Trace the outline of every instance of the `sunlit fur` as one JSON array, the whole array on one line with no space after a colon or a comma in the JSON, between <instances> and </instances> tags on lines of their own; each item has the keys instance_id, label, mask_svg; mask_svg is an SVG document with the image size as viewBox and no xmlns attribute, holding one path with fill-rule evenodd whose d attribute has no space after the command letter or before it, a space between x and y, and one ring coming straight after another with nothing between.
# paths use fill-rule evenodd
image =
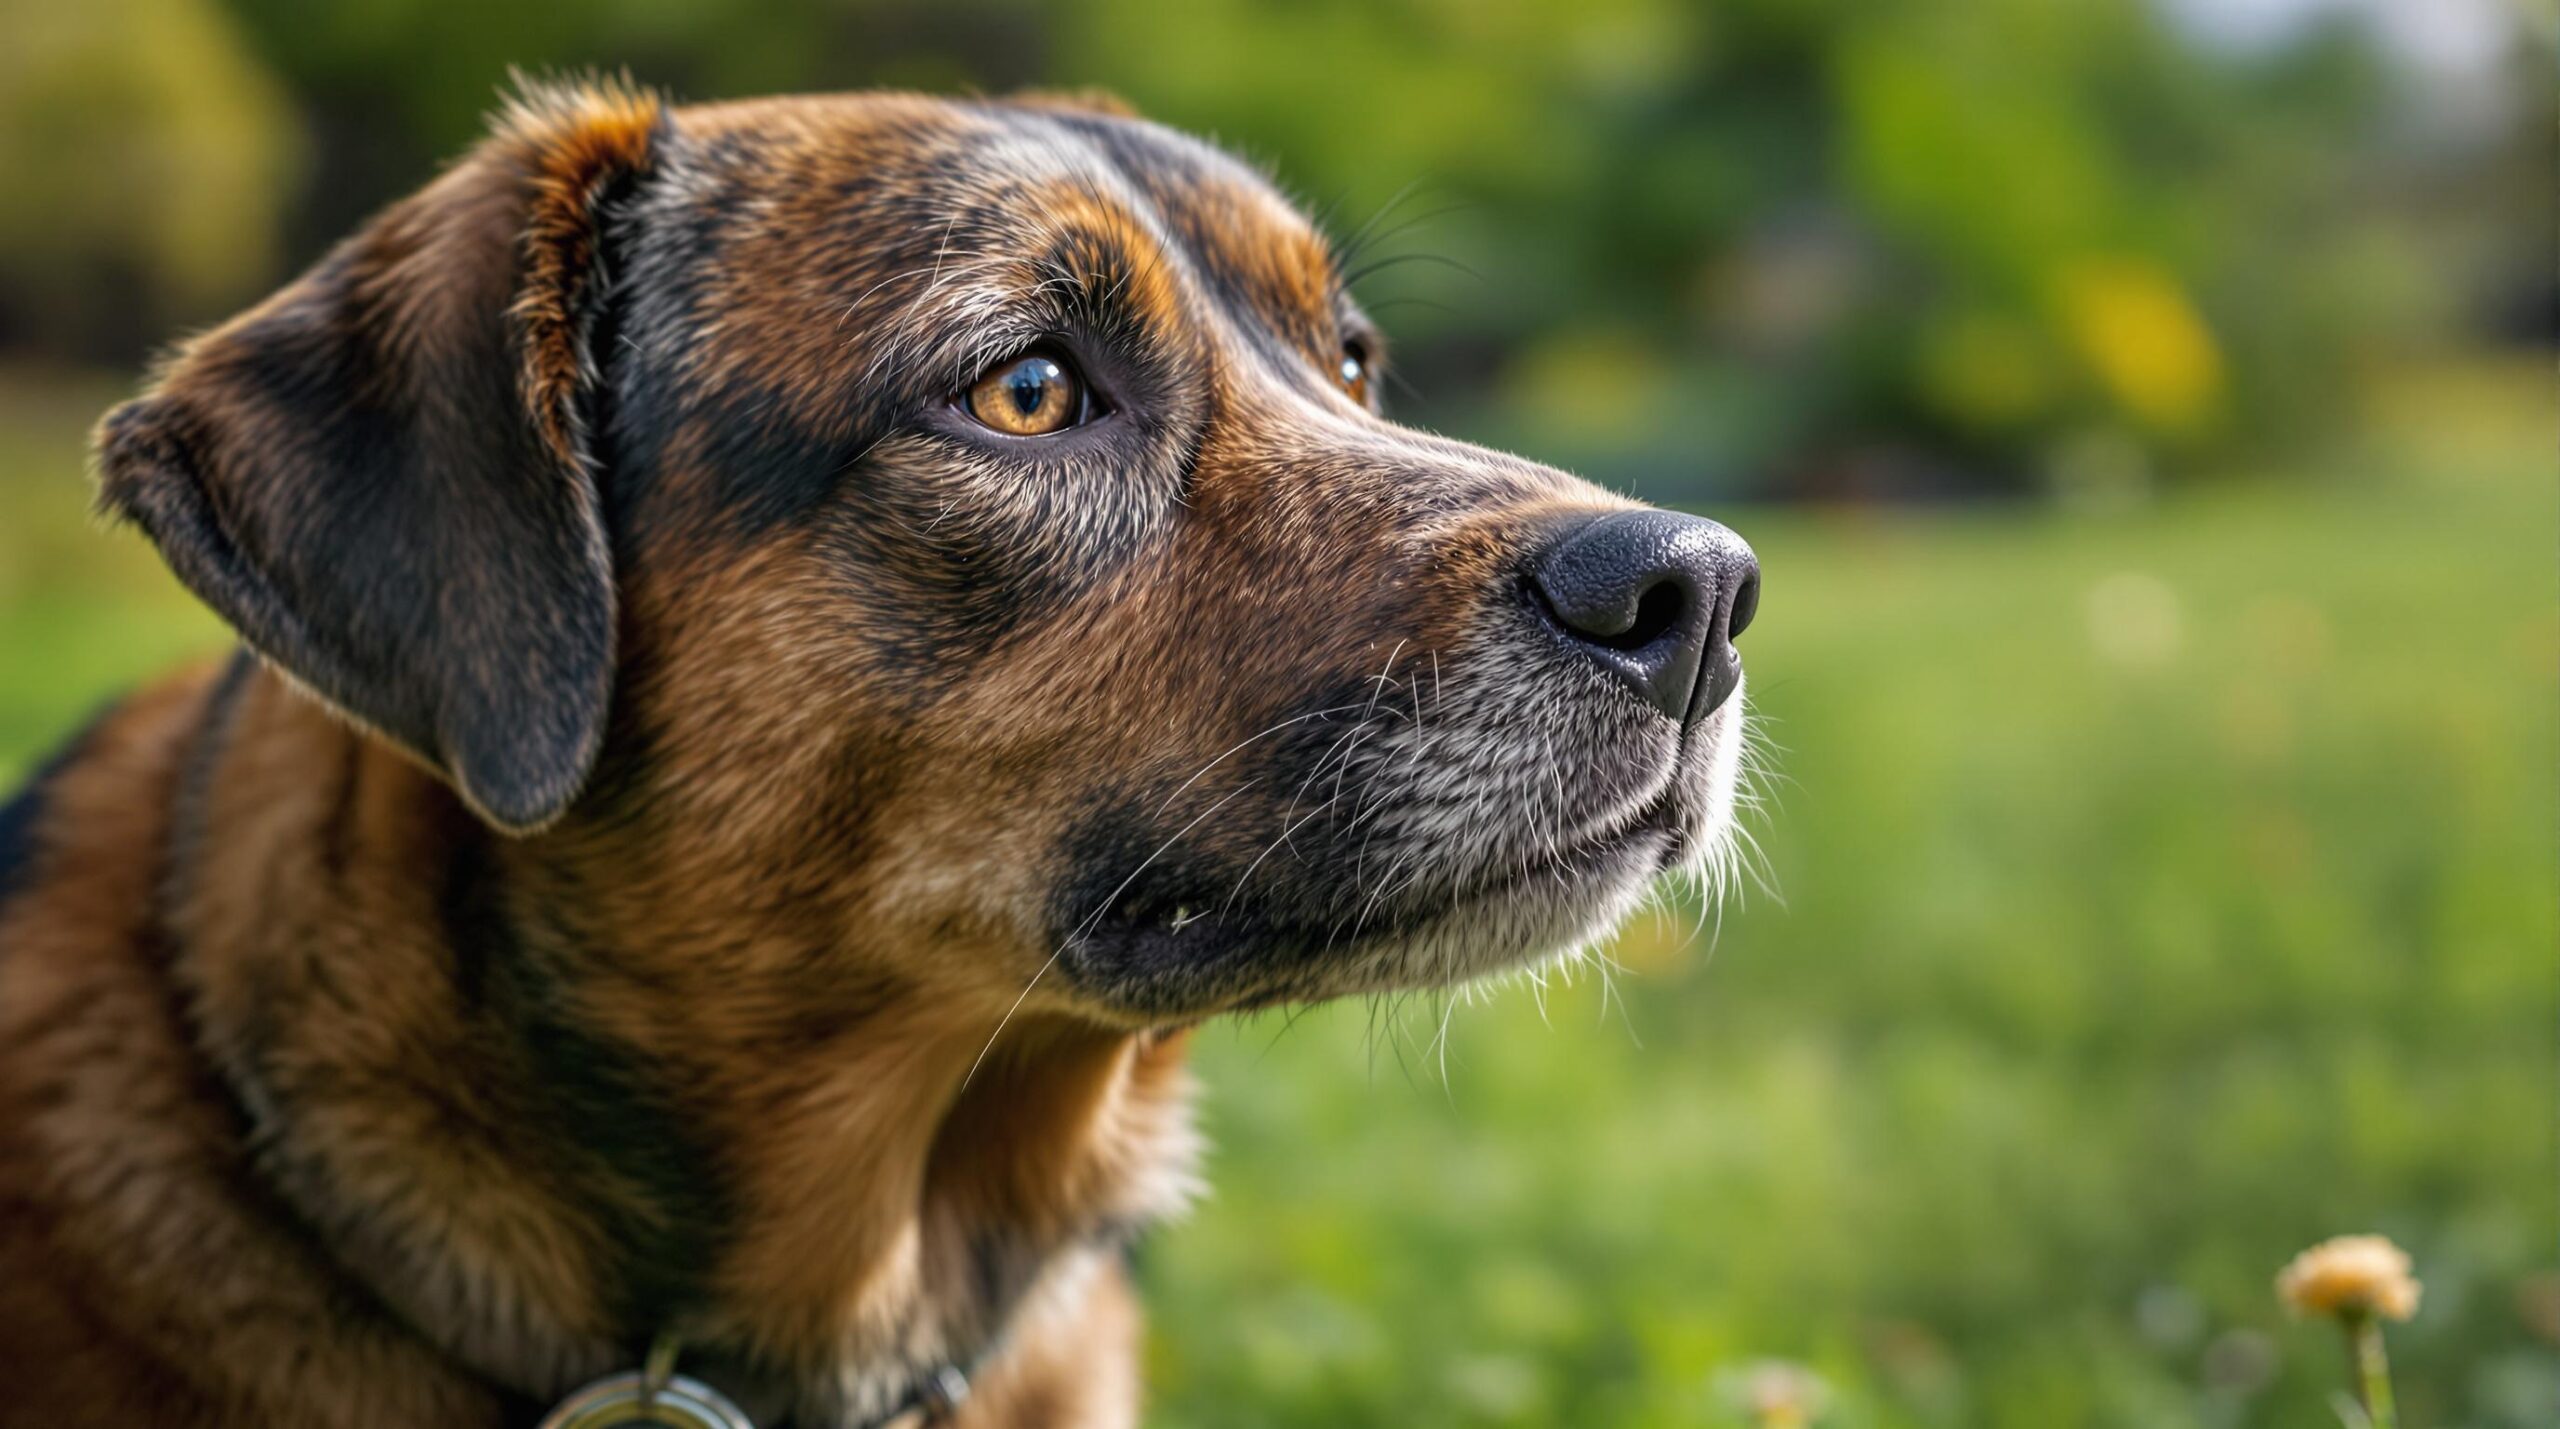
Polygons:
<instances>
[{"instance_id":1,"label":"sunlit fur","mask_svg":"<svg viewBox=\"0 0 2560 1429\"><path fill-rule=\"evenodd\" d=\"M139 527L252 652L129 698L44 781L0 893L0 1326L10 1406L31 1423L444 1429L512 1423L674 1334L687 1368L802 1426L864 1424L947 1364L977 1381L959 1427L1134 1423L1138 1332L1123 1251L1195 1191L1185 1040L1205 1017L1347 996L1431 996L1575 962L1670 875L1722 896L1747 866L1749 738L1741 695L1685 729L1556 629L1524 577L1564 531L1634 504L1545 465L1397 425L1377 405L1388 354L1321 234L1254 169L1106 103L829 95L681 108L610 86L529 95L484 143L250 312L193 339L100 430L101 504ZM993 434L958 402L978 376L1036 345L1078 365L1101 415L1037 440ZM1351 343L1373 380L1341 385Z\"/></svg>"}]
</instances>

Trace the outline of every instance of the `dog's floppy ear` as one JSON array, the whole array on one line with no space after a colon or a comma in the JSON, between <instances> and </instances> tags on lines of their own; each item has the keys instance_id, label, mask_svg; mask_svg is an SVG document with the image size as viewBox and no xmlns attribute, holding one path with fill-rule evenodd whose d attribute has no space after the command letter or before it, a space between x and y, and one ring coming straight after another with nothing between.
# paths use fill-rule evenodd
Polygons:
<instances>
[{"instance_id":1,"label":"dog's floppy ear","mask_svg":"<svg viewBox=\"0 0 2560 1429\"><path fill-rule=\"evenodd\" d=\"M150 392L108 414L97 435L101 507L142 527L178 575L263 655L310 690L437 768L472 807L499 826L523 832L558 816L588 779L602 735L614 667L615 589L584 414L597 369L590 347L603 299L602 227L611 198L647 173L665 121L657 99L624 87L592 86L529 93L512 104L489 139L431 185L380 214L283 292L182 348Z\"/></svg>"}]
</instances>

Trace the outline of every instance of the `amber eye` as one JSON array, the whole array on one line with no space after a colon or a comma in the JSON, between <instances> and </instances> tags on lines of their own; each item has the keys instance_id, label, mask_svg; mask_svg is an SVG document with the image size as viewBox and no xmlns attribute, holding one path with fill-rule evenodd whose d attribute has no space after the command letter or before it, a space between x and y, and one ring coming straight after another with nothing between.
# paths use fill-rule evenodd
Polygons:
<instances>
[{"instance_id":1,"label":"amber eye","mask_svg":"<svg viewBox=\"0 0 2560 1429\"><path fill-rule=\"evenodd\" d=\"M1083 381L1057 357L1035 352L1003 362L989 369L964 395L965 406L975 419L994 431L1017 437L1033 437L1055 433L1085 421L1091 412Z\"/></svg>"},{"instance_id":2,"label":"amber eye","mask_svg":"<svg viewBox=\"0 0 2560 1429\"><path fill-rule=\"evenodd\" d=\"M1337 382L1354 401L1365 406L1369 400L1371 371L1366 346L1355 339L1344 344L1337 369Z\"/></svg>"}]
</instances>

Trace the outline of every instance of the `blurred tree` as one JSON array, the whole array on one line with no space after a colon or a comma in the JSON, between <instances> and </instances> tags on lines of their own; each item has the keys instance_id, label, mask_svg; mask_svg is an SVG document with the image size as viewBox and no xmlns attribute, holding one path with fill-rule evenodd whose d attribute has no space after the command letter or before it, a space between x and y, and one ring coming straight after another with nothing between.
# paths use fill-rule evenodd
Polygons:
<instances>
[{"instance_id":1,"label":"blurred tree","mask_svg":"<svg viewBox=\"0 0 2560 1429\"><path fill-rule=\"evenodd\" d=\"M689 99L878 86L954 89L1022 87L1046 77L1048 18L1022 0L640 0L548 0L543 4L458 6L430 0L342 0L319 8L297 0L233 0L233 8L270 64L289 77L308 114L318 154L294 237L304 250L325 243L475 137L513 70L534 73L623 70Z\"/></svg>"},{"instance_id":2,"label":"blurred tree","mask_svg":"<svg viewBox=\"0 0 2560 1429\"><path fill-rule=\"evenodd\" d=\"M998 92L1030 83L1109 85L1168 123L1209 133L1266 162L1359 247L1360 290L1398 334L1401 412L1679 501L1736 493L1899 496L2037 488L2120 491L2337 426L2346 380L2364 356L2489 310L2454 274L2539 271L2515 260L2517 146L2472 140L2395 151L2411 103L2363 30L2336 23L2258 53L2208 51L2146 0L1719 0L1604 0L1497 7L1452 0L1078 0L621 0L464 7L419 0L231 0L243 37L299 103L309 162L252 61L203 0L118 0L77 10L3 0L32 40L0 60L11 172L29 174L0 230L0 305L19 343L126 354L167 315L214 318L269 256L278 184L299 173L284 246L303 259L470 140L509 71L613 67L691 97L881 85Z\"/></svg>"},{"instance_id":3,"label":"blurred tree","mask_svg":"<svg viewBox=\"0 0 2560 1429\"><path fill-rule=\"evenodd\" d=\"M7 192L0 204L0 345L89 358L126 358L170 328L246 299L276 271L278 223L299 151L291 106L268 72L244 49L228 17L202 0L0 0L0 148Z\"/></svg>"},{"instance_id":4,"label":"blurred tree","mask_svg":"<svg viewBox=\"0 0 2560 1429\"><path fill-rule=\"evenodd\" d=\"M2364 36L2336 29L2257 61L2205 53L2140 0L1910 0L1884 6L1824 0L1602 0L1570 7L1482 7L1445 0L1264 6L1245 0L1104 0L1060 38L1064 69L1120 85L1158 116L1287 156L1287 177L1322 200L1350 192L1371 205L1419 184L1380 224L1389 263L1417 251L1463 264L1388 268L1363 288L1417 306L1394 314L1424 416L1674 500L1743 492L1899 496L2080 480L2091 452L2109 452L2127 480L2332 423L2342 375L2378 334L2405 334L2419 309L2421 246L2356 208L2392 98Z\"/></svg>"}]
</instances>

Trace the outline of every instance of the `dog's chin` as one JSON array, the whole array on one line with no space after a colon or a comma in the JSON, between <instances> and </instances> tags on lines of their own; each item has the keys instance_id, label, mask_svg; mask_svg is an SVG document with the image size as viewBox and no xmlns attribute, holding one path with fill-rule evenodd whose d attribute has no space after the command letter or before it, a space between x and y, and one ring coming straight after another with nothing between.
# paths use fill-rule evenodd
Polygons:
<instances>
[{"instance_id":1,"label":"dog's chin","mask_svg":"<svg viewBox=\"0 0 2560 1429\"><path fill-rule=\"evenodd\" d=\"M1661 874L1681 865L1692 834L1668 808L1623 828L1556 851L1447 898L1440 906L1344 949L1316 970L1323 983L1319 996L1337 996L1448 987L1574 955L1607 938L1641 902Z\"/></svg>"},{"instance_id":2,"label":"dog's chin","mask_svg":"<svg viewBox=\"0 0 2560 1429\"><path fill-rule=\"evenodd\" d=\"M1080 970L1100 972L1119 1013L1147 1020L1174 1020L1340 997L1450 987L1576 955L1609 936L1667 872L1701 873L1721 863L1732 838L1742 730L1736 717L1715 720L1651 800L1564 845L1539 845L1533 853L1491 866L1453 870L1363 902L1352 912L1310 918L1269 900L1239 898L1214 908L1141 903L1104 918L1070 944L1066 959Z\"/></svg>"}]
</instances>

